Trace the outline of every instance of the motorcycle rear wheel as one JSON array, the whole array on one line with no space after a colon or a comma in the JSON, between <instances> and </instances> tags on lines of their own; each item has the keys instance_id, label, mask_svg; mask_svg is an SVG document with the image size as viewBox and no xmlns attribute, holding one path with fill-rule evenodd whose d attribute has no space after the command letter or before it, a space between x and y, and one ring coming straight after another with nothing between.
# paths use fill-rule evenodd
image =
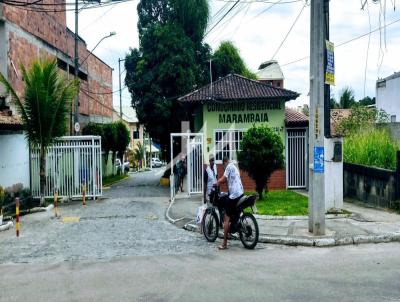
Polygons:
<instances>
[{"instance_id":1,"label":"motorcycle rear wheel","mask_svg":"<svg viewBox=\"0 0 400 302\"><path fill-rule=\"evenodd\" d=\"M202 231L207 241L212 242L213 242L217 239L219 230L219 222L217 214L213 211L206 211L203 217L202 226Z\"/></svg>"},{"instance_id":2,"label":"motorcycle rear wheel","mask_svg":"<svg viewBox=\"0 0 400 302\"><path fill-rule=\"evenodd\" d=\"M257 222L255 217L250 213L244 213L240 218L239 229L239 233L240 239L245 248L250 249L254 249L258 242L259 236L259 230Z\"/></svg>"}]
</instances>

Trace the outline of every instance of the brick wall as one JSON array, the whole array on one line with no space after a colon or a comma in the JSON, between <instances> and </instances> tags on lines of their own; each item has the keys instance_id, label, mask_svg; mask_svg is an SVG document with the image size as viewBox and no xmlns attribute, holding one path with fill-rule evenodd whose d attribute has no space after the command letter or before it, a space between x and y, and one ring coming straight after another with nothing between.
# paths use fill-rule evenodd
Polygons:
<instances>
[{"instance_id":1,"label":"brick wall","mask_svg":"<svg viewBox=\"0 0 400 302\"><path fill-rule=\"evenodd\" d=\"M16 89L19 94L22 94L24 84L21 78L20 65L29 66L32 61L39 58L60 56L68 59L70 65L73 65L74 49L74 33L67 29L66 24L66 16L65 12L54 12L52 13L34 12L7 5L4 5L3 13L6 20L16 26L9 29L9 59L8 76L12 84ZM86 115L100 115L112 118L112 68L93 55L90 55L81 68L88 74L88 81L81 80L81 87L87 91L96 92L96 94L90 94L92 98L81 91L79 95L80 97L80 113ZM89 54L84 41L80 39L78 45L79 59L84 60ZM63 3L64 0L44 0L44 3ZM67 77L71 78L73 76L64 73ZM14 66L19 75L18 79Z\"/></svg>"},{"instance_id":2,"label":"brick wall","mask_svg":"<svg viewBox=\"0 0 400 302\"><path fill-rule=\"evenodd\" d=\"M268 189L271 190L279 190L286 189L286 180L285 169L281 169L276 171L272 174L268 184ZM255 185L254 181L248 176L247 172L240 170L240 174L243 186L245 191L255 191L256 186ZM217 165L218 169L218 177L221 177L223 174L223 166L224 165L221 164ZM227 186L223 185L221 188L222 191L227 191Z\"/></svg>"}]
</instances>

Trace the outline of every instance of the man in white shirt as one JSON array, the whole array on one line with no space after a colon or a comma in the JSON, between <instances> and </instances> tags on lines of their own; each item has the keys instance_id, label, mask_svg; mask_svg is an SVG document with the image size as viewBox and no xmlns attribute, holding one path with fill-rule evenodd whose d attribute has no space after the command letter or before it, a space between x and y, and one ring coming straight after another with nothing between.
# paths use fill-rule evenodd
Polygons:
<instances>
[{"instance_id":1,"label":"man in white shirt","mask_svg":"<svg viewBox=\"0 0 400 302\"><path fill-rule=\"evenodd\" d=\"M206 168L204 174L204 184L206 184L204 187L204 200L205 204L209 200L211 191L213 190L213 186L217 180L217 167L214 160L214 155L210 153L209 160L209 164Z\"/></svg>"},{"instance_id":2,"label":"man in white shirt","mask_svg":"<svg viewBox=\"0 0 400 302\"><path fill-rule=\"evenodd\" d=\"M240 174L238 168L234 164L230 162L228 157L223 157L223 164L225 169L224 174L216 183L217 186L227 181L229 195L225 200L224 206L225 210L224 225L224 237L223 242L218 248L221 250L227 249L227 241L229 230L230 224L229 226L231 216L233 215L236 209L236 205L239 199L243 196L244 192L242 183L240 178Z\"/></svg>"}]
</instances>

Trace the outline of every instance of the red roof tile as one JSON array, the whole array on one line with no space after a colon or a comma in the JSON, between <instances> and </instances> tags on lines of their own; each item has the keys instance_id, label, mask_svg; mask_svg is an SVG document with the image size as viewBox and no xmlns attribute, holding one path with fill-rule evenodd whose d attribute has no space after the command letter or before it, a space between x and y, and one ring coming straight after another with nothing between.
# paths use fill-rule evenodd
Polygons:
<instances>
[{"instance_id":1,"label":"red roof tile","mask_svg":"<svg viewBox=\"0 0 400 302\"><path fill-rule=\"evenodd\" d=\"M292 126L299 125L308 125L309 119L309 117L302 113L290 108L286 107L285 110L285 122L287 126L294 125Z\"/></svg>"},{"instance_id":2,"label":"red roof tile","mask_svg":"<svg viewBox=\"0 0 400 302\"><path fill-rule=\"evenodd\" d=\"M230 74L214 82L211 90L211 84L206 85L179 98L178 101L183 102L201 102L214 100L225 101L244 100L267 99L278 99L293 100L297 98L300 94L286 89L274 87L270 85L235 74Z\"/></svg>"}]
</instances>

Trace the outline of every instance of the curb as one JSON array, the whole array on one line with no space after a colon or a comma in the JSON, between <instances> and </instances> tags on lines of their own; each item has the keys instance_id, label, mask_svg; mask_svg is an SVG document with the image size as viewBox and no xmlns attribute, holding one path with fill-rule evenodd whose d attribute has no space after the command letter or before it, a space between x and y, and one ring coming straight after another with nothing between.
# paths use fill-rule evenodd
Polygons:
<instances>
[{"instance_id":1,"label":"curb","mask_svg":"<svg viewBox=\"0 0 400 302\"><path fill-rule=\"evenodd\" d=\"M308 220L308 216L281 216L265 215L253 214L256 219L265 220ZM325 219L333 219L346 218L350 218L356 216L355 214L327 214L326 216L325 214Z\"/></svg>"},{"instance_id":2,"label":"curb","mask_svg":"<svg viewBox=\"0 0 400 302\"><path fill-rule=\"evenodd\" d=\"M295 237L290 236L260 235L259 238L259 242L262 243L276 244L294 246L322 247L329 247L345 245L353 245L372 243L377 243L400 242L400 233L394 232L390 233L375 235L360 235L346 236L338 238L329 237L317 238ZM187 223L183 228L188 231L199 232L198 226L191 223ZM233 236L233 239L237 239L237 236ZM219 236L221 239L222 235L220 232Z\"/></svg>"},{"instance_id":3,"label":"curb","mask_svg":"<svg viewBox=\"0 0 400 302\"><path fill-rule=\"evenodd\" d=\"M13 222L11 221L6 222L8 223L2 223L4 224L0 225L0 231L4 231L9 229L13 226Z\"/></svg>"},{"instance_id":4,"label":"curb","mask_svg":"<svg viewBox=\"0 0 400 302\"><path fill-rule=\"evenodd\" d=\"M127 176L123 178L112 182L107 184L108 185L102 186L103 191L104 190L108 190L111 186L115 184L123 181L127 179L128 177L129 179L129 175L127 175Z\"/></svg>"}]
</instances>

